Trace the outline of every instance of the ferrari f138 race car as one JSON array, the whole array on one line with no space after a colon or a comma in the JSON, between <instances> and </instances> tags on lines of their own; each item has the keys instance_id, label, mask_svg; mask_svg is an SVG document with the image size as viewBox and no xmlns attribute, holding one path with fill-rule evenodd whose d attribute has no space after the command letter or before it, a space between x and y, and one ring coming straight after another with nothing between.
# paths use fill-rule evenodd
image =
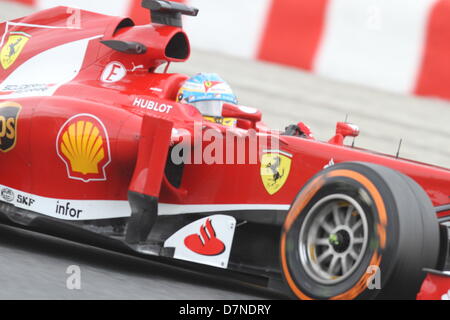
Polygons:
<instances>
[{"instance_id":1,"label":"ferrari f138 race car","mask_svg":"<svg viewBox=\"0 0 450 320\"><path fill-rule=\"evenodd\" d=\"M190 54L189 40L182 28L182 15L197 16L198 9L170 1L144 0L141 5L150 12L152 24L136 26L130 18L115 17L64 7L57 7L0 24L0 214L1 222L90 244L167 261L180 261L187 267L204 266L205 270L226 269L233 275L245 275L270 289L303 299L442 298L450 287L449 269L450 170L343 145L345 138L359 135L359 128L347 123L337 123L336 136L327 142L316 141L303 123L289 126L284 132L271 130L262 121L261 111L231 103L223 103L220 115L204 115L193 105L180 100L179 91L189 76L168 72L169 63L186 61ZM204 82L204 91L214 87L215 82Z\"/></svg>"}]
</instances>

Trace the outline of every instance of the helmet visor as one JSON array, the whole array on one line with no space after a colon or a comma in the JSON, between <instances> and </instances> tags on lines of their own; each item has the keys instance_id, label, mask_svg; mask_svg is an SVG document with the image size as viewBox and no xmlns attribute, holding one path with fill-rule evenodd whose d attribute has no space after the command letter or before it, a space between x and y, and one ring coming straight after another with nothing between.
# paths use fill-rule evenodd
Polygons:
<instances>
[{"instance_id":1,"label":"helmet visor","mask_svg":"<svg viewBox=\"0 0 450 320\"><path fill-rule=\"evenodd\" d=\"M206 100L204 101L199 101L191 103L194 106L199 110L202 115L216 117L222 117L222 110L224 101L214 100Z\"/></svg>"}]
</instances>

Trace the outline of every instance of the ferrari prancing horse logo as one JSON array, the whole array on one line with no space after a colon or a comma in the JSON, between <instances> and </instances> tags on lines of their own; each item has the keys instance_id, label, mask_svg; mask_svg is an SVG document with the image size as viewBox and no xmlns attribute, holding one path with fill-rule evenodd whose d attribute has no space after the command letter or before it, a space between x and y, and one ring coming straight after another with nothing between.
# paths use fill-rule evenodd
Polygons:
<instances>
[{"instance_id":1,"label":"ferrari prancing horse logo","mask_svg":"<svg viewBox=\"0 0 450 320\"><path fill-rule=\"evenodd\" d=\"M276 194L284 185L289 177L292 160L291 161L292 155L281 151L276 150L274 151L268 151L262 156L261 165L261 170L260 170L262 181L267 192L271 195Z\"/></svg>"},{"instance_id":2,"label":"ferrari prancing horse logo","mask_svg":"<svg viewBox=\"0 0 450 320\"><path fill-rule=\"evenodd\" d=\"M5 70L9 68L17 59L23 50L27 43L31 37L29 34L22 32L11 32L8 40L1 50L0 55L0 61L2 66Z\"/></svg>"}]
</instances>

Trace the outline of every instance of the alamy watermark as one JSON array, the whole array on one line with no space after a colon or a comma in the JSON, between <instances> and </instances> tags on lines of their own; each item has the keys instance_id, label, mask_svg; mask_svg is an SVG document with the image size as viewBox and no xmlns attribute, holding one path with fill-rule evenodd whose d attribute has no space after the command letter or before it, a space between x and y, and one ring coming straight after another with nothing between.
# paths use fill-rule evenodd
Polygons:
<instances>
[{"instance_id":1,"label":"alamy watermark","mask_svg":"<svg viewBox=\"0 0 450 320\"><path fill-rule=\"evenodd\" d=\"M209 165L216 164L239 164L259 164L262 153L266 150L275 150L279 151L280 145L280 137L279 132L259 132L253 129L243 130L226 130L224 131L219 128L204 128L203 122L195 122L193 131L182 129L174 129L172 133L172 142L173 146L170 152L170 157L172 162L177 165L184 164L205 164Z\"/></svg>"},{"instance_id":2,"label":"alamy watermark","mask_svg":"<svg viewBox=\"0 0 450 320\"><path fill-rule=\"evenodd\" d=\"M66 280L66 288L69 290L81 290L81 269L79 266L75 265L70 265L66 270L66 274L69 275Z\"/></svg>"},{"instance_id":3,"label":"alamy watermark","mask_svg":"<svg viewBox=\"0 0 450 320\"><path fill-rule=\"evenodd\" d=\"M381 290L381 272L379 266L373 265L372 265L367 268L366 273L370 275L366 282L367 288L370 290Z\"/></svg>"},{"instance_id":4,"label":"alamy watermark","mask_svg":"<svg viewBox=\"0 0 450 320\"><path fill-rule=\"evenodd\" d=\"M70 15L69 16L66 21L66 26L71 29L81 29L81 10L77 8L67 8L67 9L66 13Z\"/></svg>"},{"instance_id":5,"label":"alamy watermark","mask_svg":"<svg viewBox=\"0 0 450 320\"><path fill-rule=\"evenodd\" d=\"M383 13L382 9L380 5L374 3L367 8L366 28L372 31L379 31L382 29L383 25Z\"/></svg>"}]
</instances>

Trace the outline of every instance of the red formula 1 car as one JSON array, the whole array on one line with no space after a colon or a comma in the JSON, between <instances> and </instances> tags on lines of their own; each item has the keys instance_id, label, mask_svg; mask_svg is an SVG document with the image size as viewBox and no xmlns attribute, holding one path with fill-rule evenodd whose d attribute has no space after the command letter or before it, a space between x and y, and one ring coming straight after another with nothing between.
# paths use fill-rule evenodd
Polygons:
<instances>
[{"instance_id":1,"label":"red formula 1 car","mask_svg":"<svg viewBox=\"0 0 450 320\"><path fill-rule=\"evenodd\" d=\"M226 269L232 274L249 275L268 288L302 299L417 298L448 298L449 281L448 230L446 223L450 221L450 170L387 156L343 145L344 138L359 134L357 127L339 122L335 137L328 142L315 141L302 124L289 126L285 132L275 132L264 126L259 110L230 104L223 105L223 119L235 119L227 123L204 117L193 105L177 103L177 93L188 76L157 71L161 65L188 60L190 53L189 41L181 26L181 15L195 16L199 10L177 3L154 0L143 0L143 7L150 11L153 24L137 26L129 19L58 7L0 24L0 215L3 222L78 241L169 261L183 261L182 265Z\"/></svg>"}]
</instances>

